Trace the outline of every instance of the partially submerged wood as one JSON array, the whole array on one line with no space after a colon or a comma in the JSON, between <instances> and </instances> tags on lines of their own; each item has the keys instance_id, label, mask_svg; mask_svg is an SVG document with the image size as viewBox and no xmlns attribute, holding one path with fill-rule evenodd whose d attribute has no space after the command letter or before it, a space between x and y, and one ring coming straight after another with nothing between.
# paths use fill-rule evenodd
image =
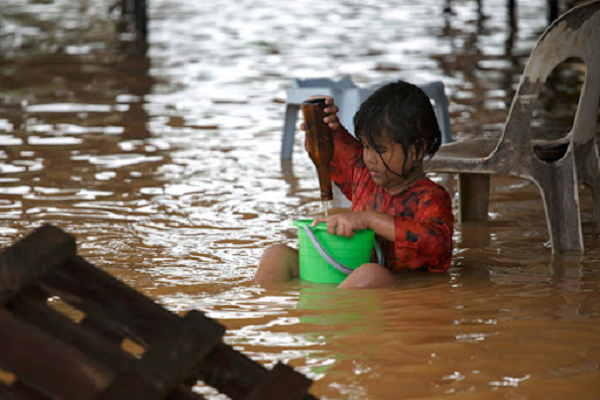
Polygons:
<instances>
[{"instance_id":1,"label":"partially submerged wood","mask_svg":"<svg viewBox=\"0 0 600 400\"><path fill-rule=\"evenodd\" d=\"M221 341L225 331L224 326L194 310L180 317L76 255L75 238L52 225L45 225L0 253L0 399L51 399L55 400L108 399L114 400L125 399L203 399L191 390L199 379L233 399L315 399L307 392L312 380L282 364L278 364L271 372ZM62 312L51 306L58 297L70 309Z\"/></svg>"}]
</instances>

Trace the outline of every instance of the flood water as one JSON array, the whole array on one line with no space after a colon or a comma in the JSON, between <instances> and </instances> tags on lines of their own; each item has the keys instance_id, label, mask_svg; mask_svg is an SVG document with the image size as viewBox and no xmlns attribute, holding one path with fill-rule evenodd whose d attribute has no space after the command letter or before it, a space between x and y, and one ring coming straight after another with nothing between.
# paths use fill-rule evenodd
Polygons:
<instances>
[{"instance_id":1,"label":"flood water","mask_svg":"<svg viewBox=\"0 0 600 400\"><path fill-rule=\"evenodd\" d=\"M387 290L341 291L331 286L294 282L264 289L251 283L261 251L272 242L298 246L293 221L322 213L315 170L302 148L303 135L297 134L292 165L282 165L279 158L285 103L285 89L294 77L349 77L362 86L400 78L417 83L442 79L449 97L453 137L458 139L478 135L499 136L528 53L547 24L545 0L517 1L516 21L511 22L505 0L483 0L481 10L474 0L444 2L434 0L313 2L305 0L208 1L150 0L147 50L120 29L118 9L108 0L1 0L0 13L0 246L7 246L44 223L52 223L77 236L79 254L176 313L198 309L227 326L225 341L268 368L281 360L315 380L310 392L322 399L600 399L600 240L593 219L589 189L581 197L586 249L584 254L552 255L539 193L530 182L507 177L493 178L488 228L456 225L452 268L444 275L408 274L403 285ZM568 74L549 93L536 115L535 132L552 138L568 131L576 102L572 93L581 76ZM432 175L451 190L456 213L458 205L453 177ZM196 389L211 399L225 398L202 384Z\"/></svg>"}]
</instances>

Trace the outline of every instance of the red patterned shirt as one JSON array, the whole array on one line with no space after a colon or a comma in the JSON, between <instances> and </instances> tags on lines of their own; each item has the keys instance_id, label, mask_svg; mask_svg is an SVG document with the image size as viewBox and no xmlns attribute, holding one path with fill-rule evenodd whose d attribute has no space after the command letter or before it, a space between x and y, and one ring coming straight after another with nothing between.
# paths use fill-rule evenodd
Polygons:
<instances>
[{"instance_id":1,"label":"red patterned shirt","mask_svg":"<svg viewBox=\"0 0 600 400\"><path fill-rule=\"evenodd\" d=\"M332 179L352 202L352 211L372 211L383 212L394 216L395 230L395 242L391 242L382 237L377 237L385 256L385 266L392 271L409 270L425 268L433 272L444 272L449 268L452 255L453 216L450 196L443 187L426 178L416 182L399 193L390 195L385 188L375 184L362 158L363 145L348 133L343 127L334 132L335 153L331 166Z\"/></svg>"}]
</instances>

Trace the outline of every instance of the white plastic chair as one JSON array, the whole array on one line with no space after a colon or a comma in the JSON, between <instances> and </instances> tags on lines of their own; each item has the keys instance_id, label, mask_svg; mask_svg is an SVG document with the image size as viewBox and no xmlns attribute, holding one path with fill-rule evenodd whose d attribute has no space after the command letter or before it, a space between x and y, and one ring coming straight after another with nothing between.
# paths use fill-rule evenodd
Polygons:
<instances>
[{"instance_id":1,"label":"white plastic chair","mask_svg":"<svg viewBox=\"0 0 600 400\"><path fill-rule=\"evenodd\" d=\"M486 221L488 216L490 174L512 175L530 180L539 188L546 214L547 224L553 252L584 251L579 200L579 181L584 181L591 187L596 223L600 230L600 160L596 130L600 93L600 1L593 1L572 9L563 15L545 30L532 51L522 76L500 139L482 138L467 139L441 146L435 156L425 164L426 171L458 173L459 206L459 221ZM535 104L545 81L557 65L573 56L585 62L585 77L572 129L564 138L557 141L540 144L533 140L530 129Z\"/></svg>"},{"instance_id":2,"label":"white plastic chair","mask_svg":"<svg viewBox=\"0 0 600 400\"><path fill-rule=\"evenodd\" d=\"M362 102L376 90L388 82L381 83L365 88L360 88L347 76L338 81L326 78L308 79L294 79L291 87L287 89L286 109L281 151L281 159L292 159L294 139L298 114L302 102L312 95L327 95L333 97L339 109L338 117L343 126L352 134L354 134L353 119L354 115L358 110ZM442 143L446 144L452 141L451 137L447 98L445 94L444 85L440 80L419 86L434 102L434 108L442 136Z\"/></svg>"}]
</instances>

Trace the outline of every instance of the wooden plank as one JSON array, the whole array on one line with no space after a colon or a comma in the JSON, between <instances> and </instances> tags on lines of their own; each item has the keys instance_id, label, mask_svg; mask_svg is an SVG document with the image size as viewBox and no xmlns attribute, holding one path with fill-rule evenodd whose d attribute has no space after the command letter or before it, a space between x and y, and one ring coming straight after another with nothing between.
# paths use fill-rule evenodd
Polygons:
<instances>
[{"instance_id":1,"label":"wooden plank","mask_svg":"<svg viewBox=\"0 0 600 400\"><path fill-rule=\"evenodd\" d=\"M143 398L149 400L157 400L164 399L179 383L187 380L193 370L214 347L220 342L225 330L224 326L206 317L198 311L191 311L184 317L178 320L178 324L167 328L164 337L148 349L140 361L128 372L117 377L108 389L97 400L128 400L132 398Z\"/></svg>"},{"instance_id":2,"label":"wooden plank","mask_svg":"<svg viewBox=\"0 0 600 400\"><path fill-rule=\"evenodd\" d=\"M161 337L165 328L178 321L179 317L173 314L152 300L108 274L97 268L82 258L78 256L72 261L68 262L61 268L43 277L42 282L45 289L50 293L59 295L62 299L85 313L87 318L98 316L99 321L114 320L114 329L121 329L121 337L128 337L144 346ZM98 328L101 322L95 324Z\"/></svg>"},{"instance_id":3,"label":"wooden plank","mask_svg":"<svg viewBox=\"0 0 600 400\"><path fill-rule=\"evenodd\" d=\"M127 331L123 326L113 320L111 316L96 308L87 304L85 299L72 294L68 292L52 288L40 282L35 286L27 290L27 297L35 296L44 302L51 297L57 297L79 310L84 314L82 319L77 326L83 327L102 337L113 344L119 346L124 340L128 339L141 345L142 339L138 337L131 337L132 333ZM88 312L91 306L94 311L93 313L85 314L86 309ZM80 310L78 307L84 308ZM58 272L53 272L51 275Z\"/></svg>"},{"instance_id":4,"label":"wooden plank","mask_svg":"<svg viewBox=\"0 0 600 400\"><path fill-rule=\"evenodd\" d=\"M133 357L121 349L119 345L114 344L101 335L86 327L76 323L38 300L23 295L16 298L14 302L9 304L9 308L18 319L27 323L70 346L100 364L114 370L120 368L133 360Z\"/></svg>"},{"instance_id":5,"label":"wooden plank","mask_svg":"<svg viewBox=\"0 0 600 400\"><path fill-rule=\"evenodd\" d=\"M22 400L20 399L26 400L26 398L24 397L19 397L18 398L19 394L14 392L14 390L12 386L6 386L2 384L0 384L0 398L4 400Z\"/></svg>"},{"instance_id":6,"label":"wooden plank","mask_svg":"<svg viewBox=\"0 0 600 400\"><path fill-rule=\"evenodd\" d=\"M278 363L265 378L255 386L245 400L299 400L303 399L312 383L310 379L297 372L292 368L284 364Z\"/></svg>"},{"instance_id":7,"label":"wooden plank","mask_svg":"<svg viewBox=\"0 0 600 400\"><path fill-rule=\"evenodd\" d=\"M224 343L220 343L204 360L204 362L196 368L195 377L210 386L234 400L240 400L245 399L258 383L267 378L269 371L264 367L243 354L235 350L230 346ZM315 400L316 398L308 393L301 397L305 400ZM302 377L301 373L294 372Z\"/></svg>"},{"instance_id":8,"label":"wooden plank","mask_svg":"<svg viewBox=\"0 0 600 400\"><path fill-rule=\"evenodd\" d=\"M41 296L21 296L9 305L14 314L20 319L43 330L52 336L61 340L105 366L115 371L125 370L130 363L137 361L132 355L124 351L120 347L96 332L69 319L58 312L48 307L37 299ZM39 400L52 398L37 393L34 388L30 388L25 384L17 380L12 387L7 388L8 392L13 393L21 400ZM201 400L202 396L192 392L188 386L184 384L182 380L169 396L169 400ZM30 294L33 290L29 290L26 295Z\"/></svg>"},{"instance_id":9,"label":"wooden plank","mask_svg":"<svg viewBox=\"0 0 600 400\"><path fill-rule=\"evenodd\" d=\"M208 354L203 363L196 368L194 378L202 381L206 384L213 387L233 400L244 399L253 387L266 376L268 372L263 366L252 360L243 354L236 351L230 346L224 343L220 343Z\"/></svg>"},{"instance_id":10,"label":"wooden plank","mask_svg":"<svg viewBox=\"0 0 600 400\"><path fill-rule=\"evenodd\" d=\"M45 389L47 393L51 393L57 398L68 400L76 400L84 398L94 398L113 378L113 372L109 369L88 358L70 346L65 344L34 327L17 319L5 310L0 310L0 353L4 366L21 380L28 380Z\"/></svg>"},{"instance_id":11,"label":"wooden plank","mask_svg":"<svg viewBox=\"0 0 600 400\"><path fill-rule=\"evenodd\" d=\"M169 392L160 382L153 380L149 377L141 374L135 371L127 371L119 376L118 383L119 387L112 387L109 391L94 400L126 398L130 400L136 399L153 400L202 400L206 399L202 395L195 393L188 387L181 385Z\"/></svg>"},{"instance_id":12,"label":"wooden plank","mask_svg":"<svg viewBox=\"0 0 600 400\"><path fill-rule=\"evenodd\" d=\"M134 371L127 371L118 377L120 384L124 385L131 396L130 400L144 399L145 400L155 399L156 393L163 390L161 383L153 380L146 376L140 374ZM206 400L203 396L197 393L194 393L190 387L184 385L180 385L170 392L165 390L166 394L158 398L161 400ZM99 400L103 398L112 399L108 393L106 396L94 399ZM116 395L121 395L114 392L111 392Z\"/></svg>"},{"instance_id":13,"label":"wooden plank","mask_svg":"<svg viewBox=\"0 0 600 400\"><path fill-rule=\"evenodd\" d=\"M168 395L165 399L168 400L205 400L204 396L201 395L192 391L192 388L181 385Z\"/></svg>"},{"instance_id":14,"label":"wooden plank","mask_svg":"<svg viewBox=\"0 0 600 400\"><path fill-rule=\"evenodd\" d=\"M110 400L131 399L160 400L164 399L168 391L160 381L155 381L152 377L146 376L134 370L130 371L126 371L119 375L115 382L103 393L94 400Z\"/></svg>"},{"instance_id":15,"label":"wooden plank","mask_svg":"<svg viewBox=\"0 0 600 400\"><path fill-rule=\"evenodd\" d=\"M44 394L40 392L39 386L35 385L28 386L28 385L18 380L10 385L6 385L0 384L0 399L5 400L57 400L58 398L53 395L48 393Z\"/></svg>"},{"instance_id":16,"label":"wooden plank","mask_svg":"<svg viewBox=\"0 0 600 400\"><path fill-rule=\"evenodd\" d=\"M74 237L51 225L45 225L4 250L0 254L0 305L4 304L16 295L25 287L33 283L49 271L61 265L76 256L76 245Z\"/></svg>"}]
</instances>

